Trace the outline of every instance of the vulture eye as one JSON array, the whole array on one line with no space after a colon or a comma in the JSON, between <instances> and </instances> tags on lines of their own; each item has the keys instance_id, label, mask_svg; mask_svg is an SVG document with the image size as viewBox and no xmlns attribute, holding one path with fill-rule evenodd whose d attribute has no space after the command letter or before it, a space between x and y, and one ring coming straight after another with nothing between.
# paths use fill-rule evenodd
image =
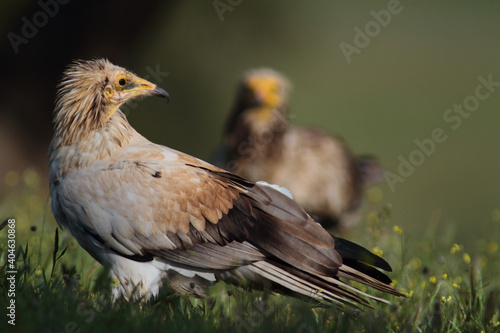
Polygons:
<instances>
[{"instance_id":1,"label":"vulture eye","mask_svg":"<svg viewBox=\"0 0 500 333\"><path fill-rule=\"evenodd\" d=\"M120 80L119 78L118 84L122 87L124 87L126 85L127 81L126 79L122 78Z\"/></svg>"}]
</instances>

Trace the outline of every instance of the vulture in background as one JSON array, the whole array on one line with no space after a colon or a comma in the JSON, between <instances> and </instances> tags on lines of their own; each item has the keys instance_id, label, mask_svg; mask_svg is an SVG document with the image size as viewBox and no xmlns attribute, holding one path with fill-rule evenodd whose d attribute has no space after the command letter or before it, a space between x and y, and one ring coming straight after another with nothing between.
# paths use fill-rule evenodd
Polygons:
<instances>
[{"instance_id":1,"label":"vulture in background","mask_svg":"<svg viewBox=\"0 0 500 333\"><path fill-rule=\"evenodd\" d=\"M286 187L293 195L295 200L314 218L329 230L344 231L357 221L365 189L382 178L382 169L375 158L370 156L354 157L342 139L331 135L317 128L289 126L287 121L290 84L280 73L268 68L258 68L245 73L238 86L236 100L227 122L222 143L216 151L212 160L215 165L252 181L264 181Z\"/></svg>"}]
</instances>

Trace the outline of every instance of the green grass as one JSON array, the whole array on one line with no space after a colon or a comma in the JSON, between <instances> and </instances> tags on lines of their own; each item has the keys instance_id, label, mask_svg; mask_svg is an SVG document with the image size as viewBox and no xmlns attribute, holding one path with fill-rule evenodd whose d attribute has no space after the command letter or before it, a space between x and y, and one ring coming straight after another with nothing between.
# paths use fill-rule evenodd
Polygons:
<instances>
[{"instance_id":1,"label":"green grass","mask_svg":"<svg viewBox=\"0 0 500 333\"><path fill-rule=\"evenodd\" d=\"M395 286L408 294L405 299L382 295L391 301L392 305L373 303L374 309L365 308L360 311L353 308L318 307L311 303L284 296L255 291L250 292L221 283L211 289L208 299L198 299L162 291L159 299L145 303L121 301L110 303L110 281L105 270L80 248L67 232L58 230L48 206L47 194L41 188L36 174L27 172L24 178L24 186L15 194L3 199L0 205L0 216L16 218L16 332L139 332L154 331L185 332L339 332L500 332L500 263L500 252L496 243L498 216L493 216L489 234L473 242L474 246L466 248L446 236L434 233L435 226L441 222L438 217L421 224L430 226L419 235L408 235L391 218L391 210L389 206L367 212L363 219L347 237L380 254L390 262L394 270L391 276L395 281ZM8 285L7 226L0 233L0 332L10 332L15 328L7 323ZM409 248L405 245L409 237L418 238L417 246Z\"/></svg>"}]
</instances>

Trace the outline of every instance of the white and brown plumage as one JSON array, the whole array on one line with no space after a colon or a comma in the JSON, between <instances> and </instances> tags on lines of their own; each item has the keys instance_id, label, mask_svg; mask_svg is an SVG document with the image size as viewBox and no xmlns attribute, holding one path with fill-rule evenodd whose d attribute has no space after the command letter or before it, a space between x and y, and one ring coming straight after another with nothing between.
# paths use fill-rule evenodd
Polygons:
<instances>
[{"instance_id":1,"label":"white and brown plumage","mask_svg":"<svg viewBox=\"0 0 500 333\"><path fill-rule=\"evenodd\" d=\"M344 229L354 221L361 205L364 189L376 181L382 173L375 159L370 157L357 158L353 156L343 140L316 128L289 126L287 120L290 85L287 79L273 69L261 68L246 72L239 84L236 100L226 126L222 145L215 154L214 164L253 181L262 180L285 187L291 191L296 201L309 213L325 226Z\"/></svg>"},{"instance_id":2,"label":"white and brown plumage","mask_svg":"<svg viewBox=\"0 0 500 333\"><path fill-rule=\"evenodd\" d=\"M54 118L55 132L50 149L50 174L51 206L58 223L71 232L83 248L103 265L108 265L120 286L114 290L126 298L157 295L163 279L176 289L202 295L204 284L219 280L256 287L268 286L274 290L294 295L341 303L367 303L364 297L382 300L359 291L344 283L341 279L354 280L393 295L401 295L389 285L390 279L374 267L390 270L388 263L354 243L330 235L280 188L263 183L255 184L183 153L150 142L132 128L119 108L121 104L134 97L155 95L169 97L164 90L105 60L75 62L66 72L59 89Z\"/></svg>"}]
</instances>

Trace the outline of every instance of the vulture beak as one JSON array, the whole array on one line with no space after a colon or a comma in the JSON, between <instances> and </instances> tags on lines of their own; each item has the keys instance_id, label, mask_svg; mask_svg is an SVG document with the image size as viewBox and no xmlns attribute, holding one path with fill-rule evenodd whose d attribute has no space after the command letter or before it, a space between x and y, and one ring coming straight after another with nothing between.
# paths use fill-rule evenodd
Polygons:
<instances>
[{"instance_id":1,"label":"vulture beak","mask_svg":"<svg viewBox=\"0 0 500 333\"><path fill-rule=\"evenodd\" d=\"M167 104L169 101L169 94L162 88L142 78L136 77L133 82L128 89L124 90L126 92L136 97L141 96L159 96L167 99Z\"/></svg>"}]
</instances>

